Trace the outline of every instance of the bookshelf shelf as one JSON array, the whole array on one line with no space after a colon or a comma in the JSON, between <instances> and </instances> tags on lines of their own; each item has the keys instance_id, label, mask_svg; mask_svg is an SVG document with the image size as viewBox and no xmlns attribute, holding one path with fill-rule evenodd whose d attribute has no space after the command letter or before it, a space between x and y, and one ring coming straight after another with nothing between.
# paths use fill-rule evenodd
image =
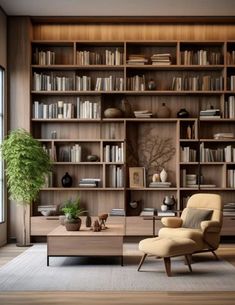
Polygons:
<instances>
[{"instance_id":1,"label":"bookshelf shelf","mask_svg":"<svg viewBox=\"0 0 235 305\"><path fill-rule=\"evenodd\" d=\"M33 111L30 119L32 133L42 144L53 160L53 187L41 188L38 204L54 203L58 205L67 199L79 196L84 207L92 216L110 212L113 208L125 210L126 233L131 232L130 226L137 227L141 217L130 217L129 202L142 201L142 208L150 207L159 208L165 196L174 195L177 201L176 210L182 210L187 197L198 191L222 193L228 203L234 196L234 188L228 188L228 173L235 170L235 162L201 162L201 143L214 154L217 149L223 150L228 146L235 150L235 138L223 139L213 139L214 134L219 133L234 132L235 118L227 114L228 102L235 93L228 84L235 72L235 64L227 62L227 51L232 52L235 45L233 41L151 40L102 41L98 40L32 40L31 87L31 106L35 106L35 101L48 108L61 102L72 105L70 116L52 115L36 115ZM146 168L146 180L136 188L131 187L129 172L130 167ZM166 169L171 187L146 187L152 180L153 174L161 172L162 168ZM212 108L220 110L221 118L202 118L200 112ZM149 153L165 146L170 147L166 152L163 148L159 153L157 164L147 162ZM61 187L61 179L67 171L73 177L73 187L67 188ZM99 179L98 187L79 187L79 182L83 179ZM109 108L118 108L122 110L122 114L115 118L105 118L105 111ZM146 110L153 114L149 118L141 117L135 118L133 112ZM182 182L183 175L196 179L195 186L185 187L192 184ZM178 112L185 108L190 115L186 118L178 118ZM48 83L37 85L37 75L45 76ZM169 110L168 115L161 115L161 107L164 103ZM85 116L79 107L87 100L90 104L85 109ZM95 155L99 161L87 162L88 155ZM87 114L87 109L96 103L98 108L89 111L93 115ZM181 157L187 149L189 153L189 158ZM205 158L202 160L226 160L221 158ZM57 78L64 82L63 86L57 84ZM166 161L161 157L166 154L170 154ZM60 89L64 90L38 90L47 88ZM79 158L72 159L75 150ZM32 213L32 218L36 217L35 206ZM206 186L198 185L198 181L203 182ZM152 80L157 86L149 86ZM98 86L98 80L103 84ZM180 85L175 86L176 80ZM55 131L56 138L52 138Z\"/></svg>"}]
</instances>

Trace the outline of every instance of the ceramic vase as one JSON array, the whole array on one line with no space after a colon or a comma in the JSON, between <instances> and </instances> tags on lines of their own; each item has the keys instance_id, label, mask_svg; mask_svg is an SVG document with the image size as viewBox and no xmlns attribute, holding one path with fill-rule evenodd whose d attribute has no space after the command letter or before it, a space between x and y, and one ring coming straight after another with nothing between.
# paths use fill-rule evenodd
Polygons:
<instances>
[{"instance_id":1,"label":"ceramic vase","mask_svg":"<svg viewBox=\"0 0 235 305\"><path fill-rule=\"evenodd\" d=\"M161 182L166 182L167 180L167 173L164 168L163 168L161 172L160 171L160 176Z\"/></svg>"},{"instance_id":2,"label":"ceramic vase","mask_svg":"<svg viewBox=\"0 0 235 305\"><path fill-rule=\"evenodd\" d=\"M67 171L66 174L62 177L61 182L63 187L71 187L72 185L72 178L68 173Z\"/></svg>"},{"instance_id":3,"label":"ceramic vase","mask_svg":"<svg viewBox=\"0 0 235 305\"><path fill-rule=\"evenodd\" d=\"M150 79L149 83L148 81L148 89L151 90L156 90L156 84L154 80L153 79Z\"/></svg>"},{"instance_id":4,"label":"ceramic vase","mask_svg":"<svg viewBox=\"0 0 235 305\"><path fill-rule=\"evenodd\" d=\"M126 117L133 117L133 113L131 104L129 103L127 99L123 98L121 101L121 105L120 109L123 113L125 118Z\"/></svg>"},{"instance_id":5,"label":"ceramic vase","mask_svg":"<svg viewBox=\"0 0 235 305\"><path fill-rule=\"evenodd\" d=\"M120 109L116 108L107 108L104 112L104 117L109 118L118 118L122 117L122 111Z\"/></svg>"},{"instance_id":6,"label":"ceramic vase","mask_svg":"<svg viewBox=\"0 0 235 305\"><path fill-rule=\"evenodd\" d=\"M157 117L162 118L169 118L171 114L171 112L169 108L164 104L166 103L162 103L162 104L158 109L157 113Z\"/></svg>"},{"instance_id":7,"label":"ceramic vase","mask_svg":"<svg viewBox=\"0 0 235 305\"><path fill-rule=\"evenodd\" d=\"M188 118L189 117L189 113L185 108L181 108L177 113L177 117L180 118Z\"/></svg>"}]
</instances>

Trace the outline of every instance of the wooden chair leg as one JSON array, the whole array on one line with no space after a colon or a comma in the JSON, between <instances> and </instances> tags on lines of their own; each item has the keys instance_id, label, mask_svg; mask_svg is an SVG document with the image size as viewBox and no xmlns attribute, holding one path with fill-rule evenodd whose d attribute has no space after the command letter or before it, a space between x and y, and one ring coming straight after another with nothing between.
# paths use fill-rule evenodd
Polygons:
<instances>
[{"instance_id":1,"label":"wooden chair leg","mask_svg":"<svg viewBox=\"0 0 235 305\"><path fill-rule=\"evenodd\" d=\"M191 266L192 262L192 254L187 254L187 258L186 260L186 255L183 257L185 258L184 261L185 265L188 265L188 260Z\"/></svg>"},{"instance_id":2,"label":"wooden chair leg","mask_svg":"<svg viewBox=\"0 0 235 305\"><path fill-rule=\"evenodd\" d=\"M185 260L187 263L188 267L190 271L191 272L192 272L191 261L191 255L185 255Z\"/></svg>"},{"instance_id":3,"label":"wooden chair leg","mask_svg":"<svg viewBox=\"0 0 235 305\"><path fill-rule=\"evenodd\" d=\"M211 250L211 251L214 256L216 260L220 260L219 259L217 255L214 251L215 250Z\"/></svg>"},{"instance_id":4,"label":"wooden chair leg","mask_svg":"<svg viewBox=\"0 0 235 305\"><path fill-rule=\"evenodd\" d=\"M171 261L170 257L164 257L165 271L166 269L167 276L169 276L170 278L171 274Z\"/></svg>"},{"instance_id":5,"label":"wooden chair leg","mask_svg":"<svg viewBox=\"0 0 235 305\"><path fill-rule=\"evenodd\" d=\"M141 267L144 262L146 257L147 257L147 254L144 254L142 257L138 267L137 271L139 271Z\"/></svg>"}]
</instances>

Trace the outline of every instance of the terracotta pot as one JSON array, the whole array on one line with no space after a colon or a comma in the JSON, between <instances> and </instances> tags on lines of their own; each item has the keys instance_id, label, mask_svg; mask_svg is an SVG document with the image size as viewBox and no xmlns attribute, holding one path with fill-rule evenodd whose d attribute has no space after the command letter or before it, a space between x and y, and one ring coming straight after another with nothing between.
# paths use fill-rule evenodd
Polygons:
<instances>
[{"instance_id":1,"label":"terracotta pot","mask_svg":"<svg viewBox=\"0 0 235 305\"><path fill-rule=\"evenodd\" d=\"M79 218L77 219L73 219L71 223L71 220L65 219L64 222L65 226L67 231L78 231L80 229L81 225L81 219Z\"/></svg>"}]
</instances>

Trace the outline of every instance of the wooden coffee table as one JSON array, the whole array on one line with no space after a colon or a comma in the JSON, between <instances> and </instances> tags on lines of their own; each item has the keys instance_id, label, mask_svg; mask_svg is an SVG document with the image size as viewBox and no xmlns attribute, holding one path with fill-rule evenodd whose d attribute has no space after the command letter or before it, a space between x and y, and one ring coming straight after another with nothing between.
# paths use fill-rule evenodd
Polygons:
<instances>
[{"instance_id":1,"label":"wooden coffee table","mask_svg":"<svg viewBox=\"0 0 235 305\"><path fill-rule=\"evenodd\" d=\"M49 266L49 257L76 256L119 256L121 259L121 264L123 267L123 241L124 229L123 225L109 225L108 229L98 232L94 232L90 230L90 228L83 227L78 231L66 231L65 227L61 225L52 231L47 235L47 266Z\"/></svg>"}]
</instances>

